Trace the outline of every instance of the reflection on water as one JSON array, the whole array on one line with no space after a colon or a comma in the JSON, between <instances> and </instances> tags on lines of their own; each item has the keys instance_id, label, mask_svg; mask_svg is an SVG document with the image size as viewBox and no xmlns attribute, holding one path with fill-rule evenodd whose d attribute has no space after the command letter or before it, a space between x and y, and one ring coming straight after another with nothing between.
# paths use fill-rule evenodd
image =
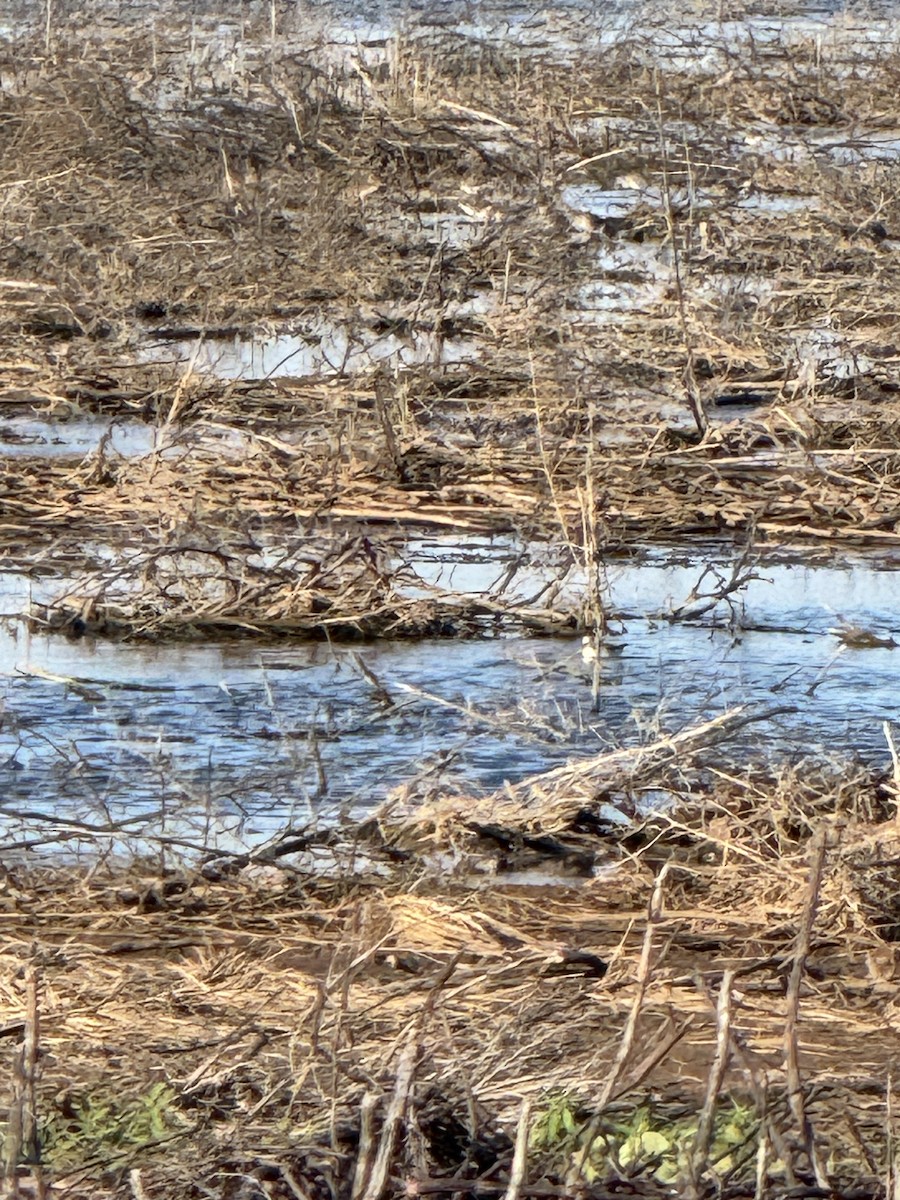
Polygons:
<instances>
[{"instance_id":1,"label":"reflection on water","mask_svg":"<svg viewBox=\"0 0 900 1200\"><path fill-rule=\"evenodd\" d=\"M145 348L144 357L147 361L177 363L196 371L211 374L221 379L318 378L366 371L379 364L389 365L394 369L418 364L449 365L476 360L473 344L461 339L445 338L438 334L421 332L408 336L393 334L352 334L347 328L324 325L319 329L302 334L288 333L269 337L251 338L178 340L154 343Z\"/></svg>"},{"instance_id":2,"label":"reflection on water","mask_svg":"<svg viewBox=\"0 0 900 1200\"><path fill-rule=\"evenodd\" d=\"M43 458L66 458L79 459L98 451L125 458L141 457L154 453L182 453L186 443L202 444L208 449L246 449L247 442L240 432L209 427L199 423L188 429L171 430L133 418L118 418L112 421L98 417L86 417L63 421L26 417L11 417L0 422L0 457L39 456Z\"/></svg>"},{"instance_id":3,"label":"reflection on water","mask_svg":"<svg viewBox=\"0 0 900 1200\"><path fill-rule=\"evenodd\" d=\"M31 637L11 618L0 643L4 713L0 744L3 808L7 813L35 811L96 820L142 819L158 828L161 810L192 817L194 841L214 833L253 842L291 820L332 820L340 810L356 814L383 800L390 788L425 773L449 787L488 789L607 746L634 744L659 725L672 730L736 703L795 703L797 713L750 729L739 752L860 751L879 759L884 752L881 722L900 719L897 652L890 648L848 649L833 631L853 622L900 642L897 564L858 560L847 567L772 565L711 616L719 625L670 622L664 616L689 598L703 565L656 556L640 564L608 566L608 586L618 631L604 654L599 711L592 711L589 672L580 655L580 641L515 636L484 640L261 647L251 643L153 646ZM487 590L503 578L512 550L482 543L454 556L445 543L422 543L409 552L423 582L466 592ZM515 584L525 598L551 570L538 565L525 568ZM12 583L3 594L9 612L17 605Z\"/></svg>"}]
</instances>

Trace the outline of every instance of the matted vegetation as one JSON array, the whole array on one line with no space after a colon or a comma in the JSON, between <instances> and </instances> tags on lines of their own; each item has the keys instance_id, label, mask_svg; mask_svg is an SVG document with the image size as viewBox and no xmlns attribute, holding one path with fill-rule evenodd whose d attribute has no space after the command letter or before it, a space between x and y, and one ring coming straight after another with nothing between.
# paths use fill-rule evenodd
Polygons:
<instances>
[{"instance_id":1,"label":"matted vegetation","mask_svg":"<svg viewBox=\"0 0 900 1200\"><path fill-rule=\"evenodd\" d=\"M255 856L213 859L196 871L135 863L127 869L7 871L4 967L7 1031L21 1028L29 988L39 1021L35 1125L46 1175L64 1195L319 1196L476 1193L534 1195L684 1194L773 1195L812 1185L858 1196L878 1194L892 1174L896 901L896 804L891 781L845 770L729 773L681 764L643 782L675 789L668 811L603 830L582 810L552 837L460 815L451 824L385 815L363 827L295 835ZM536 888L503 882L506 872L528 861L577 863L582 875ZM636 798L622 761L605 794L625 814ZM319 868L303 867L298 851L319 844ZM16 1053L14 1036L6 1041L7 1072ZM607 868L584 877L591 857Z\"/></svg>"},{"instance_id":2,"label":"matted vegetation","mask_svg":"<svg viewBox=\"0 0 900 1200\"><path fill-rule=\"evenodd\" d=\"M741 34L739 54L702 14L656 51L665 23L649 8L605 36L602 54L575 51L567 14L548 18L543 50L529 52L411 22L384 46L339 44L294 13L253 13L213 37L202 20L110 25L76 31L62 7L49 27L2 46L1 184L8 238L2 249L4 373L0 398L7 412L38 411L58 426L82 413L147 421L158 429L157 453L124 462L107 448L85 463L20 455L6 464L2 501L8 565L33 568L35 548L78 578L90 544L128 547L135 588L167 549L178 555L185 541L205 555L328 527L339 549L362 530L434 527L581 539L587 492L598 545L697 535L879 544L897 539L895 379L896 170L888 118L900 65L891 37L874 46L851 20L817 36L786 24L759 44ZM325 327L343 329L348 349L318 378L278 378L222 379L146 339L263 338L281 332L318 347ZM165 632L185 625L176 599L122 605L120 562L107 611L96 573L90 575L99 627ZM218 627L301 628L308 617L303 604L265 603L248 615L245 589L228 604L212 596ZM348 610L327 615L357 626L360 596L348 577ZM366 364L366 346L392 338L393 356ZM251 586L278 592L277 577Z\"/></svg>"},{"instance_id":3,"label":"matted vegetation","mask_svg":"<svg viewBox=\"0 0 900 1200\"><path fill-rule=\"evenodd\" d=\"M97 447L84 453L4 455L0 494L2 565L52 589L28 613L33 628L79 636L454 637L518 626L539 634L604 633L603 556L657 539L738 541L747 551L721 595L737 588L757 546L891 546L900 536L896 398L900 166L893 139L900 50L887 22L877 40L849 15L820 28L725 7L672 19L649 5L618 25L578 10L546 13L544 42L440 28L408 14L386 41L339 38L316 7L245 6L233 21L172 2L157 21L115 7L90 22L61 2L0 35L0 406L9 418L33 417L62 440L78 421L97 422ZM6 847L2 965L5 1195L381 1200L389 1194L527 1197L895 1195L897 779L852 765L735 764L714 744L754 714L730 713L694 731L563 767L485 796L427 794L411 784L368 821L290 830L261 850L217 857L164 837L140 858L124 824L54 824L52 841L94 842L90 867L34 862ZM407 541L426 530L532 539L585 584L584 603L421 589ZM275 367L229 374L216 359L283 337L292 347ZM149 453L116 452L111 422L155 432Z\"/></svg>"}]
</instances>

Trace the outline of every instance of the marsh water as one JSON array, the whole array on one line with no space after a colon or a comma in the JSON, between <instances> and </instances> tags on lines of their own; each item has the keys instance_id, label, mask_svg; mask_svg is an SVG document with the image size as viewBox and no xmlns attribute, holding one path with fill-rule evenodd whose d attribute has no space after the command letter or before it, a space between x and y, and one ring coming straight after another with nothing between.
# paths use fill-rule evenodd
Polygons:
<instances>
[{"instance_id":1,"label":"marsh water","mask_svg":"<svg viewBox=\"0 0 900 1200\"><path fill-rule=\"evenodd\" d=\"M170 827L189 842L258 843L286 824L328 823L343 813L357 815L386 800L394 787L413 781L452 790L488 789L609 746L631 745L740 704L784 704L794 710L751 730L727 752L732 755L862 754L876 762L887 756L882 723L899 721L900 561L861 557L835 564L761 563L749 583L696 620L671 617L704 606L691 596L716 590L710 564L725 578L730 570L727 555L684 556L655 549L629 562L610 562L605 573L611 629L601 652L601 683L596 709L592 701L592 667L583 661L580 638L501 636L487 639L261 645L253 642L152 645L30 635L15 612L28 598L24 582L7 575L3 594L8 615L0 644L4 716L0 742L3 812L10 827L40 841L66 832L67 819L103 826L124 821L129 832ZM509 543L472 542L460 550L439 539L408 548L424 588L438 587L464 596L488 592L514 553ZM525 591L541 583L542 569L526 567L516 585ZM40 836L24 832L35 809L60 823L55 827L42 820ZM864 629L878 645L855 649L849 628Z\"/></svg>"}]
</instances>

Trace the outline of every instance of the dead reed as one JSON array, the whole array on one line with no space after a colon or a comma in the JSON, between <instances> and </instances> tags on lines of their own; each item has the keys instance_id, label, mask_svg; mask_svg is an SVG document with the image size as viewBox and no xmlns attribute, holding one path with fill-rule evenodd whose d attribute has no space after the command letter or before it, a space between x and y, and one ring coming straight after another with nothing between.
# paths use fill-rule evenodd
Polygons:
<instances>
[{"instance_id":1,"label":"dead reed","mask_svg":"<svg viewBox=\"0 0 900 1200\"><path fill-rule=\"evenodd\" d=\"M153 426L164 453L123 461L106 447L84 462L25 455L6 461L1 499L8 566L69 568L107 629L188 630L197 599L187 576L174 604L150 584L140 605L116 582L152 578L160 559L182 560L185 543L209 560L302 530L315 540L326 522L341 543L388 528L517 533L567 541L593 556L638 540L708 537L881 545L896 541L894 370L896 171L882 112L900 73L891 45L866 51L865 74L852 70L853 26L827 43L780 34L733 63L726 44L686 22L683 58L652 50L659 13L619 30L601 58L574 51L561 16L546 32L558 55L505 48L415 24L384 47L337 50L314 25L284 19L273 42L268 13L256 12L217 40L200 19L191 33L175 13L153 29L117 22L80 33L57 4L48 56L45 28L0 46L0 194L11 237L0 252L1 405L8 414L37 414L65 440L66 421L94 414ZM318 347L333 326L346 332L348 350L329 360L323 378L222 379L193 365L178 342L289 334ZM252 563L250 587L233 586L229 567L215 577L220 593L194 626L313 630L304 600ZM347 577L344 609L329 602L327 619L370 628L406 628ZM110 580L92 573L87 543L129 551ZM364 356L381 339L395 347L383 364Z\"/></svg>"},{"instance_id":2,"label":"dead reed","mask_svg":"<svg viewBox=\"0 0 900 1200\"><path fill-rule=\"evenodd\" d=\"M540 631L603 626L602 563L612 548L656 538L889 545L898 538L896 379L898 165L889 144L900 57L890 40L860 48L850 19L827 39L786 30L734 46L698 12L672 37L670 14L648 8L593 52L559 14L537 50L412 24L383 46L335 44L312 19L254 5L225 31L200 12L141 25L124 10L85 29L64 0L0 43L0 329L3 414L35 417L64 439L67 421L102 418L154 429L152 452L119 455L105 437L90 455L5 455L0 491L3 567L58 582L57 598L31 614L42 628L154 635L221 633L349 636L479 632L512 618ZM488 797L404 797L363 825L298 831L266 851L179 866L3 867L3 1055L6 1194L382 1200L387 1194L536 1196L891 1195L895 1194L896 782L853 768L734 768L711 754L712 728L555 772ZM421 530L511 534L558 543L591 574L586 606L572 612L411 592L406 536ZM333 354L316 376L229 379L201 369L191 347L278 334ZM557 868L539 888L504 882L509 870ZM668 791L671 807L642 816L645 788ZM320 849L315 866L287 850Z\"/></svg>"},{"instance_id":3,"label":"dead reed","mask_svg":"<svg viewBox=\"0 0 900 1200\"><path fill-rule=\"evenodd\" d=\"M321 1195L505 1191L517 1175L522 1195L609 1195L625 1186L644 1196L680 1182L697 1194L773 1195L815 1183L839 1194L877 1195L891 1166L894 980L896 803L883 779L845 768L813 768L776 775L757 768L721 773L707 763L653 780L677 790L670 810L604 830L576 813L556 838L608 864L588 880L533 887L503 883L513 860L550 863L559 853L518 825L505 826L513 849L496 858L500 834L464 821L441 828L395 817L311 836L330 846L336 869L330 878L300 865L297 835L260 853L160 871L147 864L90 871L17 867L5 872L5 1080L25 1027L40 1039L40 1057L32 1072L42 1169L51 1188L72 1195L134 1195L135 1171L144 1190L230 1196L251 1186L274 1195ZM625 764L613 789L634 786ZM452 847L456 868L434 866Z\"/></svg>"}]
</instances>

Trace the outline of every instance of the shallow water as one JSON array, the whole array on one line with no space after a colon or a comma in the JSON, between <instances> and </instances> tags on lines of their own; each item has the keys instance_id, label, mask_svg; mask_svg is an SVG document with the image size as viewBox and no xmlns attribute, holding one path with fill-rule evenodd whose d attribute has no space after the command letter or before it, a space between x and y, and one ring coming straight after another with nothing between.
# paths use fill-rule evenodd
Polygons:
<instances>
[{"instance_id":1,"label":"shallow water","mask_svg":"<svg viewBox=\"0 0 900 1200\"><path fill-rule=\"evenodd\" d=\"M172 429L131 418L118 418L112 421L102 418L87 417L62 421L25 417L13 417L0 421L0 458L26 456L81 459L90 454L101 452L124 458L142 457L153 454L183 453L185 445L202 443L210 450L247 450L248 441L240 432L206 426L199 422L187 429L180 428Z\"/></svg>"},{"instance_id":2,"label":"shallow water","mask_svg":"<svg viewBox=\"0 0 900 1200\"><path fill-rule=\"evenodd\" d=\"M607 566L609 604L619 613L603 659L599 710L591 709L590 667L582 661L580 641L509 636L483 640L262 646L248 643L154 646L32 636L11 616L0 639L4 716L0 739L3 810L14 842L36 808L56 819L131 820L129 832L168 830L194 843L259 842L289 821L331 821L342 811L357 815L384 800L391 789L425 772L448 787L488 789L608 746L636 743L660 727L673 730L738 703L796 704L797 713L748 729L730 754L862 753L876 761L885 758L882 722L900 720L899 649L847 649L835 632L852 622L900 643L900 563L860 558L844 566L773 564L698 624L666 619L689 598L703 564L654 553L641 562ZM409 547L424 588L436 585L463 594L497 588L516 548L476 541L455 554L445 541ZM537 550L513 586L527 600L556 570ZM0 594L9 613L22 607L22 585L8 578ZM566 586L576 596L582 581L572 572ZM54 824L43 821L40 837L52 835Z\"/></svg>"},{"instance_id":3,"label":"shallow water","mask_svg":"<svg viewBox=\"0 0 900 1200\"><path fill-rule=\"evenodd\" d=\"M151 342L143 349L144 361L174 363L196 371L231 380L253 380L279 378L322 378L368 371L381 363L394 369L422 364L447 366L478 359L474 343L422 332L407 337L390 333L383 335L359 332L356 336L346 328L324 324L303 334L284 333L268 337L253 337L190 339Z\"/></svg>"},{"instance_id":4,"label":"shallow water","mask_svg":"<svg viewBox=\"0 0 900 1200\"><path fill-rule=\"evenodd\" d=\"M885 757L881 722L898 720L897 648L848 649L839 632L853 622L900 643L900 564L882 557L804 566L777 561L698 621L670 620L674 610L700 611L705 601L690 597L706 565L729 573L719 551L682 557L658 553L606 566L605 590L615 632L605 649L598 708L592 708L590 669L582 660L580 641L506 636L483 640L262 646L256 643L149 646L28 635L20 617L30 598L52 598L55 583L0 576L0 601L8 619L0 632L0 780L10 839L35 828L28 815L39 809L66 836L65 820L127 821L129 831L163 831L194 842L255 843L290 821L333 821L339 812L363 813L424 771L447 787L488 789L608 746L637 743L658 728L675 729L739 703L792 703L798 711L746 731L733 754L863 753L876 761ZM398 35L438 39L447 32L516 53L563 57L623 41L651 63L725 71L751 46L754 58L802 42L851 60L882 53L899 29L882 11L856 20L835 3L796 5L792 11L725 22L626 3L597 7L575 0L549 8L447 1L439 5L312 3L278 12L278 38L327 66L390 66ZM144 356L230 379L322 376L476 359L475 342L348 327L325 318L268 337L154 342ZM532 604L559 577L559 554L541 548L431 540L407 547L406 556L420 577L411 594L437 587L459 595L482 593ZM222 95L241 85L267 52L268 3L225 21L215 5L182 5L175 16L189 24L178 65L153 85L159 114L178 111L195 66ZM608 324L660 306L673 277L671 251L661 244L588 234L586 254L597 255L595 280L572 296L571 319ZM158 452L160 434L138 422L74 421L63 425L18 418L3 424L0 456L26 453L84 455L101 447L125 456ZM758 121L735 151L796 163L814 156L848 165L897 157L897 130L808 130ZM627 174L607 188L573 182L555 197L575 221L586 214L617 229L643 211L658 222L667 202L656 180L637 187ZM842 336L825 327L798 333L796 359L842 379L872 367ZM692 297L710 305L769 303L775 281L710 274L691 280ZM418 234L434 243L464 246L482 232L481 216L447 212L412 214ZM759 191L735 202L745 222L780 220L816 209L816 197ZM715 191L674 192L670 199L708 217L721 199ZM586 581L571 570L558 599L576 605ZM156 8L116 5L116 19L146 19ZM635 146L660 141L652 124L633 132ZM523 552L528 559L504 588L508 569ZM703 143L703 131L682 129L684 139ZM48 819L34 836L56 837ZM483 296L466 315L484 314ZM675 125L666 136L682 144Z\"/></svg>"}]
</instances>

